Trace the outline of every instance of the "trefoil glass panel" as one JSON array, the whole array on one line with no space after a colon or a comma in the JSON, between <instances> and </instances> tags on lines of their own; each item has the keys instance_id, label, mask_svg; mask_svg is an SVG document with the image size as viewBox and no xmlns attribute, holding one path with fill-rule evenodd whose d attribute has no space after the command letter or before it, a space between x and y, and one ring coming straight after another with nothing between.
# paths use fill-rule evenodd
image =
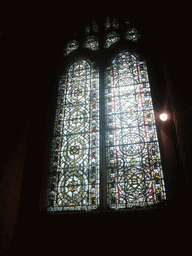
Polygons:
<instances>
[{"instance_id":1,"label":"trefoil glass panel","mask_svg":"<svg viewBox=\"0 0 192 256\"><path fill-rule=\"evenodd\" d=\"M161 163L161 159L152 100L146 65L144 62L138 60L133 54L126 52L122 52L116 56L112 63L111 67L108 67L106 73L106 87L105 91L106 103L106 133L107 191L107 198L109 207L115 209L139 207L155 204L166 198L165 188Z\"/></svg>"},{"instance_id":2,"label":"trefoil glass panel","mask_svg":"<svg viewBox=\"0 0 192 256\"><path fill-rule=\"evenodd\" d=\"M99 129L99 76L98 69L93 67L92 63L84 59L80 59L70 66L66 75L60 83L55 123L50 172L49 174L47 207L48 211L64 211L87 210L92 210L97 208L99 204Z\"/></svg>"},{"instance_id":3,"label":"trefoil glass panel","mask_svg":"<svg viewBox=\"0 0 192 256\"><path fill-rule=\"evenodd\" d=\"M93 36L89 36L86 40L84 45L86 46L84 47L92 50L95 51L99 49L99 43L97 39L98 38L96 38Z\"/></svg>"}]
</instances>

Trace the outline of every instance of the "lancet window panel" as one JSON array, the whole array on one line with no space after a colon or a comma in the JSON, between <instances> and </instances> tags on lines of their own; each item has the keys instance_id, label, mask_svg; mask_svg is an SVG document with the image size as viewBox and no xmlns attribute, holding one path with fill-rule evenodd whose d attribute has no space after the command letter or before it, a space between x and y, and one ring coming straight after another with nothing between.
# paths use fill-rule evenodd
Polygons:
<instances>
[{"instance_id":1,"label":"lancet window panel","mask_svg":"<svg viewBox=\"0 0 192 256\"><path fill-rule=\"evenodd\" d=\"M116 56L111 66L106 70L106 87L105 91L106 103L106 137L107 171L107 189L108 205L112 208L117 209L133 207L141 207L156 203L166 198L159 146L152 101L146 65L145 63L140 61L133 55L127 52L123 52Z\"/></svg>"},{"instance_id":2,"label":"lancet window panel","mask_svg":"<svg viewBox=\"0 0 192 256\"><path fill-rule=\"evenodd\" d=\"M98 207L100 199L99 188L99 124L99 74L97 69L93 67L93 64L84 59L80 59L70 66L67 73L59 87L59 91L54 132L54 136L52 150L52 155L48 187L47 207L48 211L88 210L92 210Z\"/></svg>"}]
</instances>

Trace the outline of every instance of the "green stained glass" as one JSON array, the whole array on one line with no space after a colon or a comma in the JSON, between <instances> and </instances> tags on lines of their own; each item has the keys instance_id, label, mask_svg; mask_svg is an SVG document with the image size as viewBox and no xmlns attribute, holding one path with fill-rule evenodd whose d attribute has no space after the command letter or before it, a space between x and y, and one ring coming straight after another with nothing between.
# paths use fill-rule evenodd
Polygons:
<instances>
[{"instance_id":1,"label":"green stained glass","mask_svg":"<svg viewBox=\"0 0 192 256\"><path fill-rule=\"evenodd\" d=\"M48 187L48 195L47 206L49 211L88 210L96 209L99 204L99 91L99 76L98 71L91 63L84 59L80 59L70 66L66 76L60 84L58 97L54 136L52 150L52 155L51 164Z\"/></svg>"},{"instance_id":2,"label":"green stained glass","mask_svg":"<svg viewBox=\"0 0 192 256\"><path fill-rule=\"evenodd\" d=\"M116 56L111 66L106 70L106 88L105 92L106 98L106 121L107 125L106 134L107 170L107 182L108 204L110 207L116 209L134 207L141 207L156 203L166 198L159 146L152 101L146 65L145 63L140 61L133 55L127 52L122 52Z\"/></svg>"}]
</instances>

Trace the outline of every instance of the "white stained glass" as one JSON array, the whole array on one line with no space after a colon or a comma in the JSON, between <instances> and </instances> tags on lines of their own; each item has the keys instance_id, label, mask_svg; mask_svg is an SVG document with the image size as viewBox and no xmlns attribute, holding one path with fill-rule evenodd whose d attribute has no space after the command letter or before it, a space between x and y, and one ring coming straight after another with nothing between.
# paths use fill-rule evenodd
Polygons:
<instances>
[{"instance_id":1,"label":"white stained glass","mask_svg":"<svg viewBox=\"0 0 192 256\"><path fill-rule=\"evenodd\" d=\"M48 187L48 195L47 206L49 211L53 211L92 210L98 207L100 201L99 186L100 188L99 179L99 74L97 69L93 68L93 64L84 59L80 59L70 66L66 77L59 87L58 103L56 115L51 164Z\"/></svg>"}]
</instances>

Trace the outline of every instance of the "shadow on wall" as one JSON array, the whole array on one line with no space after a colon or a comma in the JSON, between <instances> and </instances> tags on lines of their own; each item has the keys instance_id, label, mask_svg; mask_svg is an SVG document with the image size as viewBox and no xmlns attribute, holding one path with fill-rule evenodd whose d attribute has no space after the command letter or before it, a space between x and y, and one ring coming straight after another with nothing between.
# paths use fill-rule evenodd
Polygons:
<instances>
[{"instance_id":1,"label":"shadow on wall","mask_svg":"<svg viewBox=\"0 0 192 256\"><path fill-rule=\"evenodd\" d=\"M0 249L1 255L8 255L7 253L10 246L14 231L17 219L20 202L20 194L22 182L23 172L25 159L26 147L26 139L27 137L25 132L23 132L20 137L19 141L18 141L16 146L9 152L7 158L3 160L3 167L0 174L0 241Z\"/></svg>"}]
</instances>

